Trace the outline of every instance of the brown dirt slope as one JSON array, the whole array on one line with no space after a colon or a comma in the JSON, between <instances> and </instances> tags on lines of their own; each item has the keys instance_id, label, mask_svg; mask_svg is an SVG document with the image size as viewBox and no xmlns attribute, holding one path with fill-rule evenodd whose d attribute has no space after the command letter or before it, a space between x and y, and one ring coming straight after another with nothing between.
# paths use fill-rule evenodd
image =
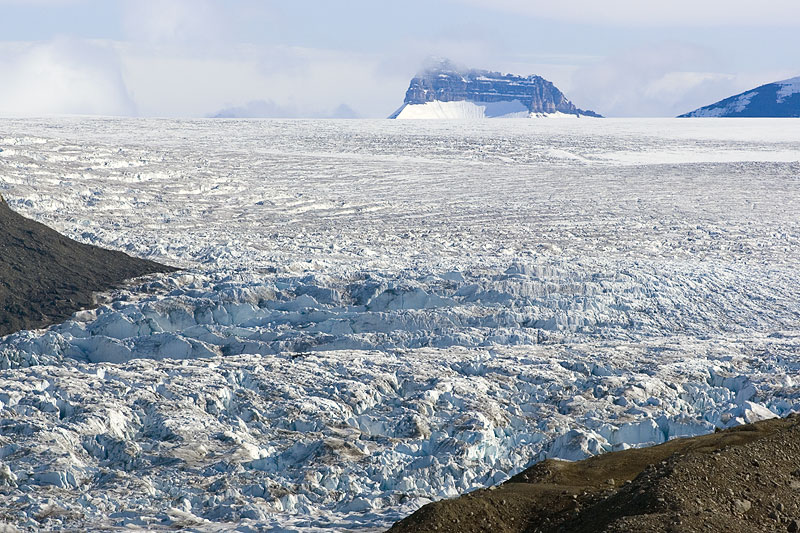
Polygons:
<instances>
[{"instance_id":1,"label":"brown dirt slope","mask_svg":"<svg viewBox=\"0 0 800 533\"><path fill-rule=\"evenodd\" d=\"M715 532L738 533L785 531L800 531L800 415L783 419L775 419L694 438L677 439L655 447L610 453L573 463L551 460L538 463L500 486L473 492L457 498L428 504L391 528L390 533L435 532L469 533L489 531L503 533L564 532Z\"/></svg>"},{"instance_id":2,"label":"brown dirt slope","mask_svg":"<svg viewBox=\"0 0 800 533\"><path fill-rule=\"evenodd\" d=\"M171 267L129 256L121 252L108 250L76 242L43 225L18 214L0 196L0 337L21 329L38 328L67 319L76 311L94 306L93 293L108 290L120 285L124 280L152 273L174 271Z\"/></svg>"}]
</instances>

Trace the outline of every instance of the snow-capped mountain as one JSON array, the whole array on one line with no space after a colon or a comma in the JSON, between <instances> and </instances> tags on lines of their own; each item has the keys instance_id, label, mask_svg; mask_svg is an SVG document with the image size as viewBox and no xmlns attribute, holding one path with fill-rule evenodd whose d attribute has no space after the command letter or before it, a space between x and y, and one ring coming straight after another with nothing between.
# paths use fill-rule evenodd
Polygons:
<instances>
[{"instance_id":1,"label":"snow-capped mountain","mask_svg":"<svg viewBox=\"0 0 800 533\"><path fill-rule=\"evenodd\" d=\"M800 76L790 79L763 85L751 90L722 100L716 103L698 109L680 116L680 118L693 117L775 117L796 118L800 117Z\"/></svg>"},{"instance_id":2,"label":"snow-capped mountain","mask_svg":"<svg viewBox=\"0 0 800 533\"><path fill-rule=\"evenodd\" d=\"M596 112L577 108L553 83L539 76L534 75L526 77L482 70L460 69L447 61L443 61L419 74L412 79L403 104L390 118L397 119L462 119L485 118L523 118L543 116L601 117Z\"/></svg>"}]
</instances>

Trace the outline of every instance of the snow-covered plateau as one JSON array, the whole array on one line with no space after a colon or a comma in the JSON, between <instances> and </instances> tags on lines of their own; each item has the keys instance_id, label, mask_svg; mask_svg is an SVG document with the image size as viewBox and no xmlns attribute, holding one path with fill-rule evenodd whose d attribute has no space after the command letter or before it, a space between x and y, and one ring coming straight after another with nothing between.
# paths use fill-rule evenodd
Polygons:
<instances>
[{"instance_id":1,"label":"snow-covered plateau","mask_svg":"<svg viewBox=\"0 0 800 533\"><path fill-rule=\"evenodd\" d=\"M46 330L14 333L0 341L0 529L186 529L202 531L378 531L429 501L497 483L543 457L578 458L800 411L800 120L725 120L245 121L62 118L0 120L0 191L14 209L79 240L180 266L184 271L141 279L101 299L102 305Z\"/></svg>"}]
</instances>

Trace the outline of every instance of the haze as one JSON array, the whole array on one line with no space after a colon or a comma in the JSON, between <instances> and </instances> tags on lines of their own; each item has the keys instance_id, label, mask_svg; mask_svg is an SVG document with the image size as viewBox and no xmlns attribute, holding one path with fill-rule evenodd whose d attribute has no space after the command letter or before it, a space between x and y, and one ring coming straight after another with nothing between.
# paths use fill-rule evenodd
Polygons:
<instances>
[{"instance_id":1,"label":"haze","mask_svg":"<svg viewBox=\"0 0 800 533\"><path fill-rule=\"evenodd\" d=\"M0 114L15 116L67 114L186 117L211 117L223 111L254 117L386 117L401 104L409 81L429 56L445 57L469 66L519 74L538 74L554 82L577 105L611 116L673 116L758 85L800 74L800 3L778 0L760 4L738 0L678 1L656 5L631 0L562 2L461 0L385 2L358 0L339 2L313 1L278 2L247 0L0 0Z\"/></svg>"}]
</instances>

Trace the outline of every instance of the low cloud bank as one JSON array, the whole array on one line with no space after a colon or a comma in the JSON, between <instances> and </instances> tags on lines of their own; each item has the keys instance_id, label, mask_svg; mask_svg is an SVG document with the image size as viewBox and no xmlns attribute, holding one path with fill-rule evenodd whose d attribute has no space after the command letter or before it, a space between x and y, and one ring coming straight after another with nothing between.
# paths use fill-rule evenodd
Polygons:
<instances>
[{"instance_id":1,"label":"low cloud bank","mask_svg":"<svg viewBox=\"0 0 800 533\"><path fill-rule=\"evenodd\" d=\"M137 107L125 83L119 58L112 47L101 42L60 38L45 42L2 45L0 56L0 70L4 73L3 82L0 86L0 114L20 116L70 114L137 116Z\"/></svg>"}]
</instances>

